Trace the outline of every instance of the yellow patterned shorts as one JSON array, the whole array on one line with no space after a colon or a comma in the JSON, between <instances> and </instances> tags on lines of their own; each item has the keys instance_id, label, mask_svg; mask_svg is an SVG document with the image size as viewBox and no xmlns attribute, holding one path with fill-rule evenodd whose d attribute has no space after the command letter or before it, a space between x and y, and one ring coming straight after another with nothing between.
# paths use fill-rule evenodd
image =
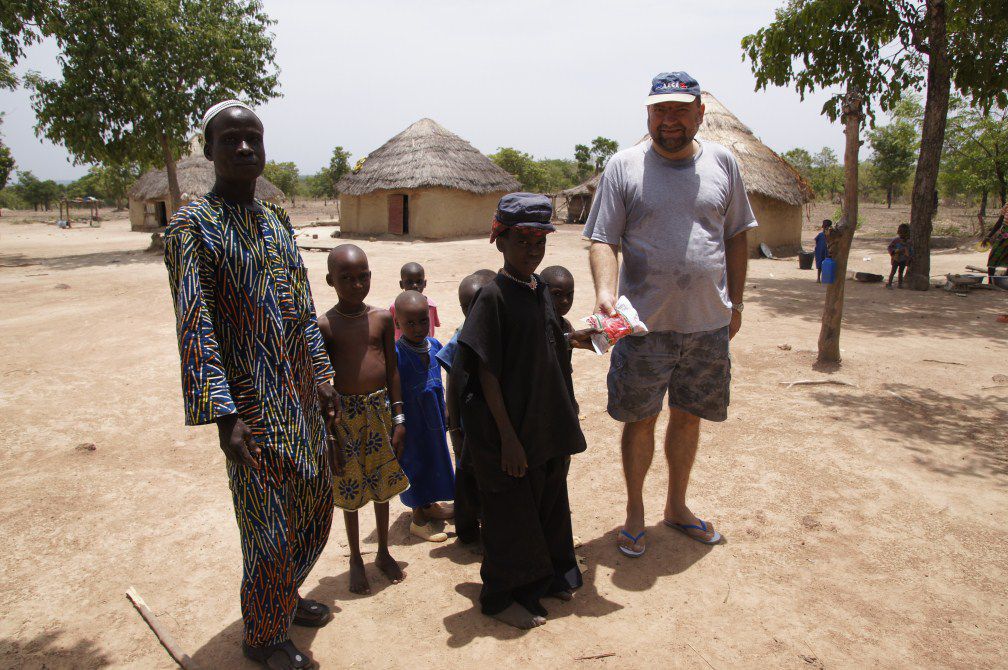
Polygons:
<instances>
[{"instance_id":1,"label":"yellow patterned shorts","mask_svg":"<svg viewBox=\"0 0 1008 670\"><path fill-rule=\"evenodd\" d=\"M338 430L338 437L343 450L345 465L343 475L333 481L334 502L336 507L348 511L356 511L370 502L386 502L409 487L409 483L395 456L391 442L392 420L389 402L386 390L382 389L367 395L340 395L342 418Z\"/></svg>"}]
</instances>

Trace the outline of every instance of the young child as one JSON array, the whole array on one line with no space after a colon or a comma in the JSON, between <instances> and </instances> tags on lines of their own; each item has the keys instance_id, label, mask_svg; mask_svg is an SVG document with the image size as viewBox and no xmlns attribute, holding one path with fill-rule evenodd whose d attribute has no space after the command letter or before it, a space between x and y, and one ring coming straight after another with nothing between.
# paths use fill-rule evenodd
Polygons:
<instances>
[{"instance_id":1,"label":"young child","mask_svg":"<svg viewBox=\"0 0 1008 670\"><path fill-rule=\"evenodd\" d=\"M358 246L343 244L333 249L328 256L327 283L335 289L339 299L336 305L317 320L335 374L334 385L340 396L341 422L335 436L330 437L330 464L334 472L334 504L343 510L350 553L350 591L360 594L371 593L359 547L358 511L369 502L374 502L378 541L375 565L394 584L406 576L388 550L389 500L406 489L409 483L398 461L405 443L405 421L393 334L393 324L390 312L363 303L370 289L371 274L366 255Z\"/></svg>"},{"instance_id":2,"label":"young child","mask_svg":"<svg viewBox=\"0 0 1008 670\"><path fill-rule=\"evenodd\" d=\"M573 332L573 328L571 324L565 317L572 307L574 295L574 279L572 273L563 266L550 266L541 271L540 275L548 287L554 309L561 322L565 333Z\"/></svg>"},{"instance_id":3,"label":"young child","mask_svg":"<svg viewBox=\"0 0 1008 670\"><path fill-rule=\"evenodd\" d=\"M548 289L554 309L561 322L564 334L571 333L575 330L565 315L572 309L574 294L574 279L572 273L563 266L548 266L540 274ZM580 413L579 406L573 394L572 363L573 349L569 347L567 353L567 360L568 364L565 369L565 379L570 389L575 411Z\"/></svg>"},{"instance_id":4,"label":"young child","mask_svg":"<svg viewBox=\"0 0 1008 670\"><path fill-rule=\"evenodd\" d=\"M461 413L465 432L464 450L470 453L480 492L483 546L481 612L516 628L527 629L544 624L547 613L539 600L548 594L568 601L582 581L574 553L566 479L566 457L586 449L571 390L566 382L569 346L589 347L587 331L565 335L542 280L534 274L545 253L546 235L556 229L550 223L552 208L548 197L520 192L501 198L490 237L504 257L504 267L492 282L485 285L476 296L459 337L458 363L464 370Z\"/></svg>"},{"instance_id":5,"label":"young child","mask_svg":"<svg viewBox=\"0 0 1008 670\"><path fill-rule=\"evenodd\" d=\"M829 219L824 219L822 223L822 229L815 238L814 259L817 272L817 283L821 283L822 269L822 265L824 260L829 257L828 241L827 240L828 232L834 223Z\"/></svg>"},{"instance_id":6,"label":"young child","mask_svg":"<svg viewBox=\"0 0 1008 670\"><path fill-rule=\"evenodd\" d=\"M448 432L455 458L456 465L455 480L456 484L454 509L456 534L459 542L463 544L472 544L479 540L479 491L470 459L463 449L464 439L464 432L459 411L460 395L457 382L458 371L453 372L453 366L456 356L458 338L462 329L460 325L451 339L435 356L447 372L446 393L446 405L448 420ZM458 292L459 303L464 317L468 315L471 304L476 294L491 279L478 271L460 281ZM489 271L492 277L497 274Z\"/></svg>"},{"instance_id":7,"label":"young child","mask_svg":"<svg viewBox=\"0 0 1008 670\"><path fill-rule=\"evenodd\" d=\"M909 239L910 231L910 226L907 224L899 224L897 231L897 236L888 244L888 250L891 260L891 271L886 286L891 290L894 275L898 274L898 288L903 288L904 272L913 255L911 243Z\"/></svg>"},{"instance_id":8,"label":"young child","mask_svg":"<svg viewBox=\"0 0 1008 670\"><path fill-rule=\"evenodd\" d=\"M400 272L401 279L399 285L402 291L415 291L423 294L427 284L424 267L417 262L410 262L402 266ZM435 337L436 328L441 326L438 316L437 306L433 298L428 298L429 310L429 337ZM394 336L397 341L402 333L396 324ZM394 303L388 308L395 320L395 307Z\"/></svg>"},{"instance_id":9,"label":"young child","mask_svg":"<svg viewBox=\"0 0 1008 670\"><path fill-rule=\"evenodd\" d=\"M396 321L402 335L395 343L407 428L405 448L399 461L410 482L410 488L400 495L401 502L412 509L411 534L427 541L444 542L448 536L437 522L452 517L452 512L437 505L438 501L454 500L455 476L446 438L446 410L440 367L436 357L443 346L435 339L429 336L429 307L427 299L419 292L409 290L402 293L395 299Z\"/></svg>"}]
</instances>

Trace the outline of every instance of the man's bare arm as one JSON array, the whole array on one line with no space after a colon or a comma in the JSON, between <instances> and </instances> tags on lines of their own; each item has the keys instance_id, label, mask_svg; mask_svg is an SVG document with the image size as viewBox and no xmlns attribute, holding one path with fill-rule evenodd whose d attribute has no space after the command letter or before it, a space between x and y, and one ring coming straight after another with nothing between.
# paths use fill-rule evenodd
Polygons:
<instances>
[{"instance_id":1,"label":"man's bare arm","mask_svg":"<svg viewBox=\"0 0 1008 670\"><path fill-rule=\"evenodd\" d=\"M592 241L589 253L591 269L596 296L596 310L606 314L613 314L615 309L619 263L618 254L619 246L597 241Z\"/></svg>"},{"instance_id":2,"label":"man's bare arm","mask_svg":"<svg viewBox=\"0 0 1008 670\"><path fill-rule=\"evenodd\" d=\"M725 241L725 248L727 275L727 285L729 298L734 306L742 303L747 270L748 258L747 231L743 231ZM735 336L741 326L741 312L733 310L729 331L730 338Z\"/></svg>"}]
</instances>

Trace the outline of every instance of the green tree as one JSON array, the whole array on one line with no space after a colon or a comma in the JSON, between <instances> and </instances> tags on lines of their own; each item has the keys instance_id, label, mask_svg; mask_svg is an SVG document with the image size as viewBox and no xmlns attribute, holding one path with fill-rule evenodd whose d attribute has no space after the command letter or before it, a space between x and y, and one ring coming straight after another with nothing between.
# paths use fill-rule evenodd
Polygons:
<instances>
[{"instance_id":1,"label":"green tree","mask_svg":"<svg viewBox=\"0 0 1008 670\"><path fill-rule=\"evenodd\" d=\"M104 199L104 195L100 181L100 176L97 168L92 167L85 175L67 185L66 190L67 197L76 199L89 196Z\"/></svg>"},{"instance_id":2,"label":"green tree","mask_svg":"<svg viewBox=\"0 0 1008 670\"><path fill-rule=\"evenodd\" d=\"M2 141L2 135L0 135L0 190L6 187L10 176L16 165L11 150ZM2 125L4 113L0 112L0 125Z\"/></svg>"},{"instance_id":3,"label":"green tree","mask_svg":"<svg viewBox=\"0 0 1008 670\"><path fill-rule=\"evenodd\" d=\"M333 151L328 170L328 177L332 184L332 188L329 193L329 197L335 197L339 194L336 185L340 179L352 170L350 163L351 154L341 146L336 146Z\"/></svg>"},{"instance_id":4,"label":"green tree","mask_svg":"<svg viewBox=\"0 0 1008 670\"><path fill-rule=\"evenodd\" d=\"M585 179L594 174L601 172L609 158L618 150L618 142L604 137L598 136L589 145L579 144L575 146L575 160L578 166L581 179Z\"/></svg>"},{"instance_id":5,"label":"green tree","mask_svg":"<svg viewBox=\"0 0 1008 670\"><path fill-rule=\"evenodd\" d=\"M46 33L45 26L51 17L51 3L43 0L5 0L0 5L0 89L14 89L19 83L12 70L24 55L24 48L40 40Z\"/></svg>"},{"instance_id":6,"label":"green tree","mask_svg":"<svg viewBox=\"0 0 1008 670\"><path fill-rule=\"evenodd\" d=\"M328 199L333 197L334 188L333 183L329 176L329 170L324 168L317 173L303 177L304 188L310 198L323 198Z\"/></svg>"},{"instance_id":7,"label":"green tree","mask_svg":"<svg viewBox=\"0 0 1008 670\"><path fill-rule=\"evenodd\" d=\"M54 35L61 50L62 79L49 80L34 72L25 79L32 90L32 105L37 117L36 132L65 146L77 161L111 165L140 164L163 164L166 168L173 211L180 202L180 191L174 163L186 146L186 139L206 108L228 97L240 97L253 105L277 96L279 86L269 25L273 23L257 0L54 0L56 17L43 25L47 33Z\"/></svg>"},{"instance_id":8,"label":"green tree","mask_svg":"<svg viewBox=\"0 0 1008 670\"><path fill-rule=\"evenodd\" d=\"M525 191L537 193L544 191L546 175L544 170L534 158L529 154L510 147L501 147L496 153L489 156L498 166L514 176L518 180Z\"/></svg>"},{"instance_id":9,"label":"green tree","mask_svg":"<svg viewBox=\"0 0 1008 670\"><path fill-rule=\"evenodd\" d=\"M54 180L39 180L31 171L18 171L18 181L15 187L18 196L37 211L41 205L47 212L51 207L52 203L59 199L62 194L62 189Z\"/></svg>"},{"instance_id":10,"label":"green tree","mask_svg":"<svg viewBox=\"0 0 1008 670\"><path fill-rule=\"evenodd\" d=\"M873 153L873 179L886 193L887 207L891 207L893 197L906 182L913 171L919 150L919 119L923 109L918 100L911 96L900 101L894 106L891 123L884 126L877 126L869 130L867 134Z\"/></svg>"},{"instance_id":11,"label":"green tree","mask_svg":"<svg viewBox=\"0 0 1008 670\"><path fill-rule=\"evenodd\" d=\"M812 183L812 156L808 151L802 148L794 148L781 155L799 174L804 179L811 185Z\"/></svg>"},{"instance_id":12,"label":"green tree","mask_svg":"<svg viewBox=\"0 0 1008 670\"><path fill-rule=\"evenodd\" d=\"M844 175L843 168L840 164L834 151L828 147L823 147L817 154L811 157L810 180L813 189L818 196L828 196L831 202L835 199L837 194L842 190L844 182Z\"/></svg>"},{"instance_id":13,"label":"green tree","mask_svg":"<svg viewBox=\"0 0 1008 670\"><path fill-rule=\"evenodd\" d=\"M946 150L943 157L943 182L953 190L982 196L978 216L981 226L985 215L989 193L993 192L998 195L1001 208L1005 205L1008 197L1008 108L999 105L987 110L968 105L966 101L958 97L950 104L953 112L949 119L946 140Z\"/></svg>"},{"instance_id":14,"label":"green tree","mask_svg":"<svg viewBox=\"0 0 1008 670\"><path fill-rule=\"evenodd\" d=\"M543 173L543 193L554 193L575 186L581 181L577 163L569 159L541 159L537 161Z\"/></svg>"},{"instance_id":15,"label":"green tree","mask_svg":"<svg viewBox=\"0 0 1008 670\"><path fill-rule=\"evenodd\" d=\"M808 92L842 86L862 100L862 112L873 118L876 105L884 111L892 109L908 90L926 89L921 141L911 201L911 236L915 251L909 270L909 287L924 290L929 287L930 261L930 234L935 207L934 196L952 85L983 109L996 102L1001 106L1008 106L1008 4L1001 0L790 0L776 12L773 23L742 39L743 54L751 60L758 87L793 85L803 97ZM842 94L834 94L826 102L822 111L832 119L840 117Z\"/></svg>"},{"instance_id":16,"label":"green tree","mask_svg":"<svg viewBox=\"0 0 1008 670\"><path fill-rule=\"evenodd\" d=\"M284 194L294 204L298 189L299 183L299 172L297 166L292 162L282 162L268 161L265 166L263 176L271 182L284 193Z\"/></svg>"}]
</instances>

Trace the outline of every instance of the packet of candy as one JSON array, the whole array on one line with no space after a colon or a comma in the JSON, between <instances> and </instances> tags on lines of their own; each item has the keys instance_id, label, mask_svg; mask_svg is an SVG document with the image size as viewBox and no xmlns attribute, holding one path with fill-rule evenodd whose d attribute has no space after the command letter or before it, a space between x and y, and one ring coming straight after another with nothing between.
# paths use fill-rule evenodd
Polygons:
<instances>
[{"instance_id":1,"label":"packet of candy","mask_svg":"<svg viewBox=\"0 0 1008 670\"><path fill-rule=\"evenodd\" d=\"M624 337L630 335L642 335L648 332L646 325L641 321L636 311L629 301L625 296L621 296L616 303L616 314L610 316L599 313L586 317L584 321L594 332L590 337L594 349L600 355L606 353L613 344Z\"/></svg>"}]
</instances>

